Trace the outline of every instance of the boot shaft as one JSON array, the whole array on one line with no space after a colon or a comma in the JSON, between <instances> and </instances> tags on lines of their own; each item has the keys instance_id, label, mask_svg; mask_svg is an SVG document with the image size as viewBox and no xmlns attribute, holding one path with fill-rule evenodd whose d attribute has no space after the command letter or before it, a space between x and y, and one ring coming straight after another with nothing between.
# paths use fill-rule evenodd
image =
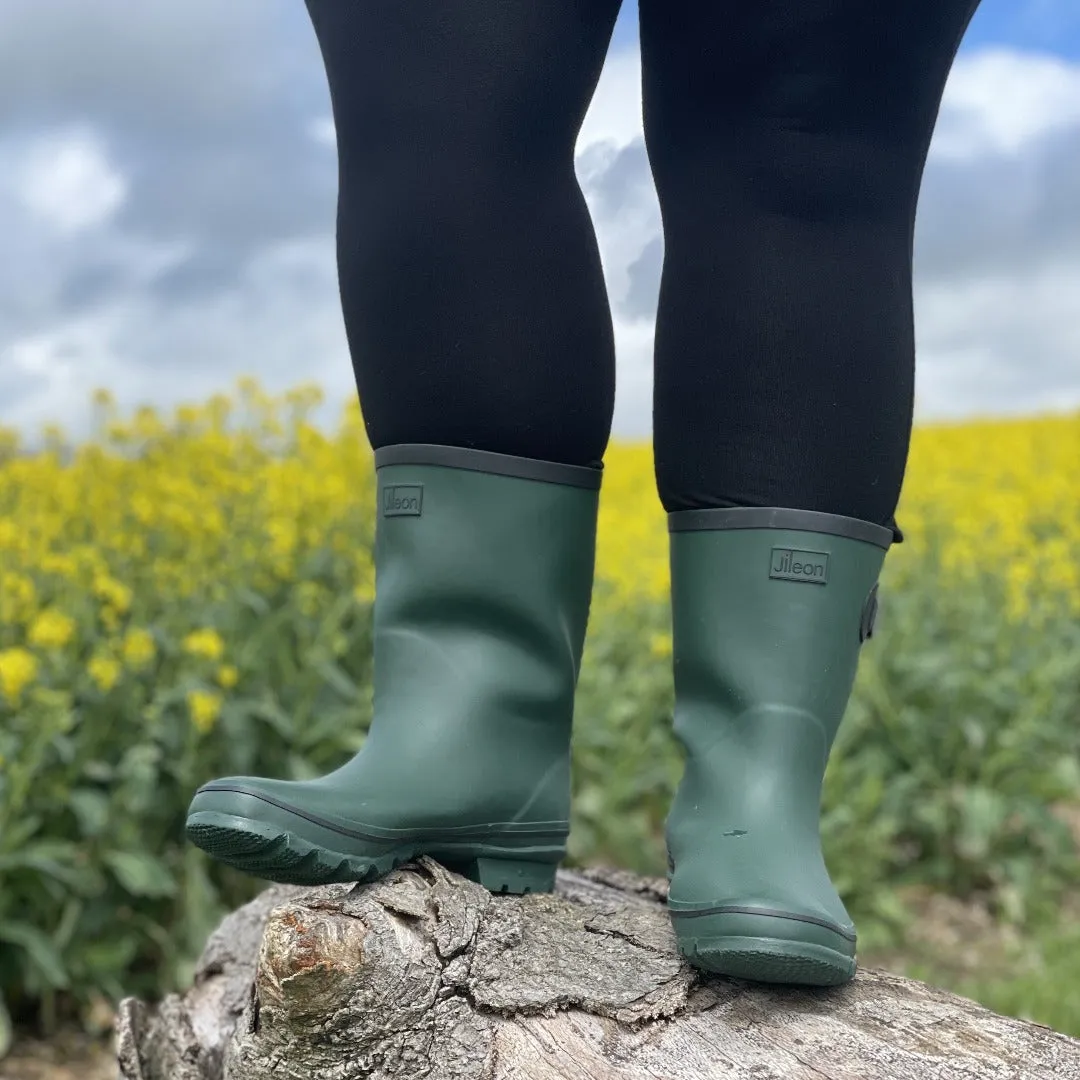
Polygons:
<instances>
[{"instance_id":1,"label":"boot shaft","mask_svg":"<svg viewBox=\"0 0 1080 1080\"><path fill-rule=\"evenodd\" d=\"M795 510L738 508L671 513L669 519L677 735L692 746L698 735L695 724L686 722L690 713L707 709L713 723L730 723L745 712L765 707L811 714L822 727L827 757L854 684L861 645L872 633L877 607L877 582L892 535L892 530L849 518Z\"/></svg>"},{"instance_id":2,"label":"boot shaft","mask_svg":"<svg viewBox=\"0 0 1080 1080\"><path fill-rule=\"evenodd\" d=\"M600 470L453 447L408 444L376 451L377 513L375 548L374 673L376 703L384 693L401 699L401 679L422 673L432 684L430 665L453 662L454 653L474 647L480 634L535 667L536 690L554 707L571 708L586 634L594 574Z\"/></svg>"}]
</instances>

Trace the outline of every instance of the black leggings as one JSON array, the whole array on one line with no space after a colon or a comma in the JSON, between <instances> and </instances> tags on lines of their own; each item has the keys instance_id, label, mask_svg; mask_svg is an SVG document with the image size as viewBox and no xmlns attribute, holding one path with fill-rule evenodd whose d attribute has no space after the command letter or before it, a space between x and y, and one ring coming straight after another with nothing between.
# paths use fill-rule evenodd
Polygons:
<instances>
[{"instance_id":1,"label":"black leggings","mask_svg":"<svg viewBox=\"0 0 1080 1080\"><path fill-rule=\"evenodd\" d=\"M665 511L732 506L792 507L850 516L893 527L911 439L914 378L912 255L915 215L925 161L948 73L979 0L640 0L645 140L662 213L665 252L655 337L653 441L658 494ZM601 71L622 0L307 0L329 79L339 153L338 266L344 318L365 425L373 448L404 442L456 445L579 465L599 464L609 441L616 387L613 330L596 238L574 168L574 145Z\"/></svg>"}]
</instances>

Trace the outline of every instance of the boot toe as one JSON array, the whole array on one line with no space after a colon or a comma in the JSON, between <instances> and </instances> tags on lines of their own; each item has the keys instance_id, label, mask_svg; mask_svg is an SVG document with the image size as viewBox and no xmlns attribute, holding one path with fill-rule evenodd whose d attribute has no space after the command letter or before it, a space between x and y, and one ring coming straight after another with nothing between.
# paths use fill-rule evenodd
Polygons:
<instances>
[{"instance_id":1,"label":"boot toe","mask_svg":"<svg viewBox=\"0 0 1080 1080\"><path fill-rule=\"evenodd\" d=\"M850 980L856 972L856 938L854 926L791 910L781 910L772 905L726 905L694 916L674 909L672 915L680 950L691 965L713 973L771 983L825 986L842 984Z\"/></svg>"},{"instance_id":2,"label":"boot toe","mask_svg":"<svg viewBox=\"0 0 1080 1080\"><path fill-rule=\"evenodd\" d=\"M244 776L232 776L209 781L197 789L189 807L189 815L205 812L214 812L246 817L252 814L257 818L265 807L279 805L291 809L290 793L303 785L296 782Z\"/></svg>"},{"instance_id":3,"label":"boot toe","mask_svg":"<svg viewBox=\"0 0 1080 1080\"><path fill-rule=\"evenodd\" d=\"M387 872L406 858L390 856L381 844L373 845L348 834L336 823L299 806L310 784L302 781L286 781L252 777L228 777L209 782L196 791L187 814L186 833L190 841L218 861L260 878L283 883L312 884L345 881L366 881Z\"/></svg>"}]
</instances>

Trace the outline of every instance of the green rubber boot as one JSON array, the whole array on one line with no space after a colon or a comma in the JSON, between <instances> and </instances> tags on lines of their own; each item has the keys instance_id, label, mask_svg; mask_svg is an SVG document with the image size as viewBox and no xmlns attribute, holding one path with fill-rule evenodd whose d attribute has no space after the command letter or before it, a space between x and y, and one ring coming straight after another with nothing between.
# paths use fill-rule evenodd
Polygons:
<instances>
[{"instance_id":1,"label":"green rubber boot","mask_svg":"<svg viewBox=\"0 0 1080 1080\"><path fill-rule=\"evenodd\" d=\"M335 772L308 782L232 776L202 785L193 798L187 820L187 837L214 857L261 879L298 884L375 880L423 853L495 892L551 892L569 832L571 777L570 743L574 699L591 599L601 467L577 467L455 447L398 444L375 452L379 509L375 548L374 655L374 718L362 749Z\"/></svg>"},{"instance_id":2,"label":"green rubber boot","mask_svg":"<svg viewBox=\"0 0 1080 1080\"><path fill-rule=\"evenodd\" d=\"M888 528L849 518L801 510L738 508L669 513L675 698L674 731L686 752L685 770L666 821L670 886L668 906L681 953L696 968L751 980L824 986L845 983L855 974L856 930L824 866L819 830L822 783L829 755L854 683L861 644L871 634L877 607L877 580L894 533Z\"/></svg>"}]
</instances>

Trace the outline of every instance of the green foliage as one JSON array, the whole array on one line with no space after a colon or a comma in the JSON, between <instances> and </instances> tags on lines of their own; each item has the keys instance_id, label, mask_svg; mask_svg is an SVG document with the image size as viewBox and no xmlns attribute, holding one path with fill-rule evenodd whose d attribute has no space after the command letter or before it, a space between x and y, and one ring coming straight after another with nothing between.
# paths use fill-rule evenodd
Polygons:
<instances>
[{"instance_id":1,"label":"green foliage","mask_svg":"<svg viewBox=\"0 0 1080 1080\"><path fill-rule=\"evenodd\" d=\"M371 718L370 608L354 596L353 564L326 553L312 559L298 581L265 594L240 581L224 598L196 595L154 616L157 659L112 695L85 683L36 686L0 729L0 995L16 1018L56 1015L61 1004L88 1012L99 993L114 1001L130 993L152 999L185 984L206 937L224 913L253 896L264 884L219 866L184 841L184 814L195 787L214 776L249 773L298 779L329 771L361 746ZM930 560L893 592L887 563L877 632L864 651L854 694L825 780L822 827L827 862L866 945L901 940L907 914L898 899L898 887L921 883L960 897L985 896L1000 918L1035 927L1080 880L1076 847L1050 807L1080 798L1080 624L1064 610L1044 613L1038 633L1006 619L1004 590L993 578L978 586L950 587ZM591 625L579 687L574 749L575 800L568 866L604 861L649 874L666 874L662 825L683 766L671 729L673 698L670 660L652 653L648 644L671 628L667 605L644 603ZM193 625L214 627L227 642L240 679L211 730L197 731L185 703L189 691L205 685L180 658L180 641ZM316 613L298 598L303 582L319 584L330 599ZM1055 1022L1080 1026L1079 1006ZM1018 997L1005 997L997 1007L1026 1008ZM0 1044L7 1021L0 1005Z\"/></svg>"},{"instance_id":2,"label":"green foliage","mask_svg":"<svg viewBox=\"0 0 1080 1080\"><path fill-rule=\"evenodd\" d=\"M316 618L303 613L294 584L264 597L242 588L222 602L197 595L157 619L158 660L108 695L90 686L75 692L36 686L0 730L0 994L17 1018L38 1009L52 1016L59 991L84 1014L100 994L115 1002L131 993L151 999L186 982L206 937L225 913L252 897L266 885L216 865L184 840L184 818L193 790L212 776L256 772L289 778L314 777L358 749L370 722L370 626L370 609L340 589L349 571L328 557L311 562L302 580L322 584L335 597ZM210 732L200 733L192 723L186 701L188 691L212 686L181 660L180 640L194 626L212 626L231 643L240 680Z\"/></svg>"}]
</instances>

